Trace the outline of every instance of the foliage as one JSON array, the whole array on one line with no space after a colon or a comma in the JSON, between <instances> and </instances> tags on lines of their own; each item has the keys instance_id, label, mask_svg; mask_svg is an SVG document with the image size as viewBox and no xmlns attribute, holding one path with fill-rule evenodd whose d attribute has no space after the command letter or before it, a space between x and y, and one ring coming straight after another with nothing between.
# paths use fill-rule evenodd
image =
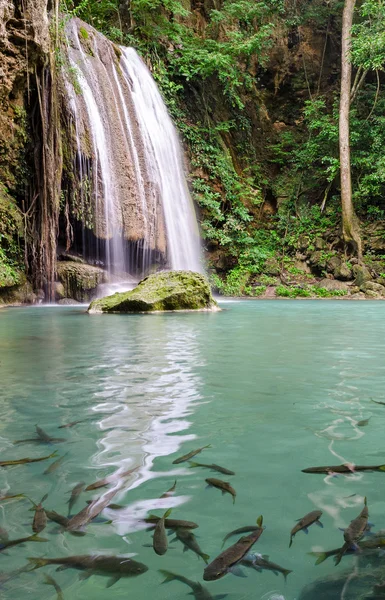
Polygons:
<instances>
[{"instance_id":1,"label":"foliage","mask_svg":"<svg viewBox=\"0 0 385 600\"><path fill-rule=\"evenodd\" d=\"M316 297L320 298L333 297L341 297L346 295L348 293L344 290L329 290L325 288L317 286L308 286L304 287L286 286L281 285L276 288L276 295L280 297L294 298L303 297Z\"/></svg>"},{"instance_id":2,"label":"foliage","mask_svg":"<svg viewBox=\"0 0 385 600\"><path fill-rule=\"evenodd\" d=\"M5 187L0 184L0 287L9 287L17 284L20 279L20 270L22 267L22 259L21 246L19 239L21 236L22 220L21 215L14 202L8 193Z\"/></svg>"}]
</instances>

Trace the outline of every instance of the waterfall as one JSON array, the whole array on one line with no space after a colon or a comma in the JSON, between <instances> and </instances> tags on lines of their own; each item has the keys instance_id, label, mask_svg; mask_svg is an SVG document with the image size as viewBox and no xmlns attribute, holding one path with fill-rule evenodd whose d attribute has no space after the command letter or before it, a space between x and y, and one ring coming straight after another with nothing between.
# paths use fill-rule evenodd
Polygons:
<instances>
[{"instance_id":1,"label":"waterfall","mask_svg":"<svg viewBox=\"0 0 385 600\"><path fill-rule=\"evenodd\" d=\"M161 197L166 225L168 250L171 269L188 269L200 271L198 236L196 220L184 173L181 148L179 138L157 87L147 67L133 48L122 48L122 56L121 61L124 75L130 88L145 150L145 158L147 166Z\"/></svg>"},{"instance_id":2,"label":"waterfall","mask_svg":"<svg viewBox=\"0 0 385 600\"><path fill-rule=\"evenodd\" d=\"M181 145L177 133L151 73L134 49L116 46L95 30L78 19L73 19L66 25L68 66L63 69L68 108L74 131L72 143L75 148L74 179L79 186L73 197L77 222L81 219L81 233L75 241L87 259L100 260L111 274L141 276L155 268L188 269L201 272L199 234L193 205L189 192L185 175ZM92 237L92 244L85 241Z\"/></svg>"}]
</instances>

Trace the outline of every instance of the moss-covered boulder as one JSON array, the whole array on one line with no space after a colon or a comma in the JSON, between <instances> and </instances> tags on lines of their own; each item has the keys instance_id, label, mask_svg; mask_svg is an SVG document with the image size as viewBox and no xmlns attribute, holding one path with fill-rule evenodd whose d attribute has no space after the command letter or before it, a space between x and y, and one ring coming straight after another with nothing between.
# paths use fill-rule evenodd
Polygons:
<instances>
[{"instance_id":1,"label":"moss-covered boulder","mask_svg":"<svg viewBox=\"0 0 385 600\"><path fill-rule=\"evenodd\" d=\"M189 271L170 271L157 273L149 276L142 280L134 290L109 296L93 301L88 309L88 313L127 313L186 310L217 310L217 304L212 296L209 284L206 278L201 274Z\"/></svg>"},{"instance_id":2,"label":"moss-covered boulder","mask_svg":"<svg viewBox=\"0 0 385 600\"><path fill-rule=\"evenodd\" d=\"M101 268L86 264L70 261L59 261L57 264L57 274L59 281L63 286L61 289L61 297L71 298L80 302L87 302L91 300L99 283L103 283L105 278L105 272Z\"/></svg>"}]
</instances>

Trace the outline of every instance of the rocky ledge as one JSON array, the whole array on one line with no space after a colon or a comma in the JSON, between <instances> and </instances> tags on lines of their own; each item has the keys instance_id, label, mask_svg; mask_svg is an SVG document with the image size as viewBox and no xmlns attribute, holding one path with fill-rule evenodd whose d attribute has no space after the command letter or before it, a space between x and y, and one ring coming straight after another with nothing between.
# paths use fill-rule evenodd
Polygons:
<instances>
[{"instance_id":1,"label":"rocky ledge","mask_svg":"<svg viewBox=\"0 0 385 600\"><path fill-rule=\"evenodd\" d=\"M92 314L97 313L130 313L187 310L203 310L212 311L219 310L216 302L212 296L209 284L206 278L199 273L188 271L168 271L151 275L142 280L134 290L109 296L93 301L89 307L88 312Z\"/></svg>"}]
</instances>

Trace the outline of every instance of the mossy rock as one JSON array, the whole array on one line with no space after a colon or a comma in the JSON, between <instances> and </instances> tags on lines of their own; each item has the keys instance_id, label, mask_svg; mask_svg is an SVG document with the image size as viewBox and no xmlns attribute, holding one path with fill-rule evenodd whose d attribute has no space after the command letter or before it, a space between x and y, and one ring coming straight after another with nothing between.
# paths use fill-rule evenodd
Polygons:
<instances>
[{"instance_id":1,"label":"mossy rock","mask_svg":"<svg viewBox=\"0 0 385 600\"><path fill-rule=\"evenodd\" d=\"M170 271L153 274L142 280L134 290L109 296L93 301L88 309L89 313L129 313L186 310L218 310L217 304L212 296L209 284L206 278L201 274L189 271Z\"/></svg>"},{"instance_id":2,"label":"mossy rock","mask_svg":"<svg viewBox=\"0 0 385 600\"><path fill-rule=\"evenodd\" d=\"M80 302L87 302L91 300L98 285L104 282L105 276L105 272L101 268L86 264L83 264L71 261L61 261L57 263L57 275L59 280L64 286L63 297L71 298Z\"/></svg>"}]
</instances>

